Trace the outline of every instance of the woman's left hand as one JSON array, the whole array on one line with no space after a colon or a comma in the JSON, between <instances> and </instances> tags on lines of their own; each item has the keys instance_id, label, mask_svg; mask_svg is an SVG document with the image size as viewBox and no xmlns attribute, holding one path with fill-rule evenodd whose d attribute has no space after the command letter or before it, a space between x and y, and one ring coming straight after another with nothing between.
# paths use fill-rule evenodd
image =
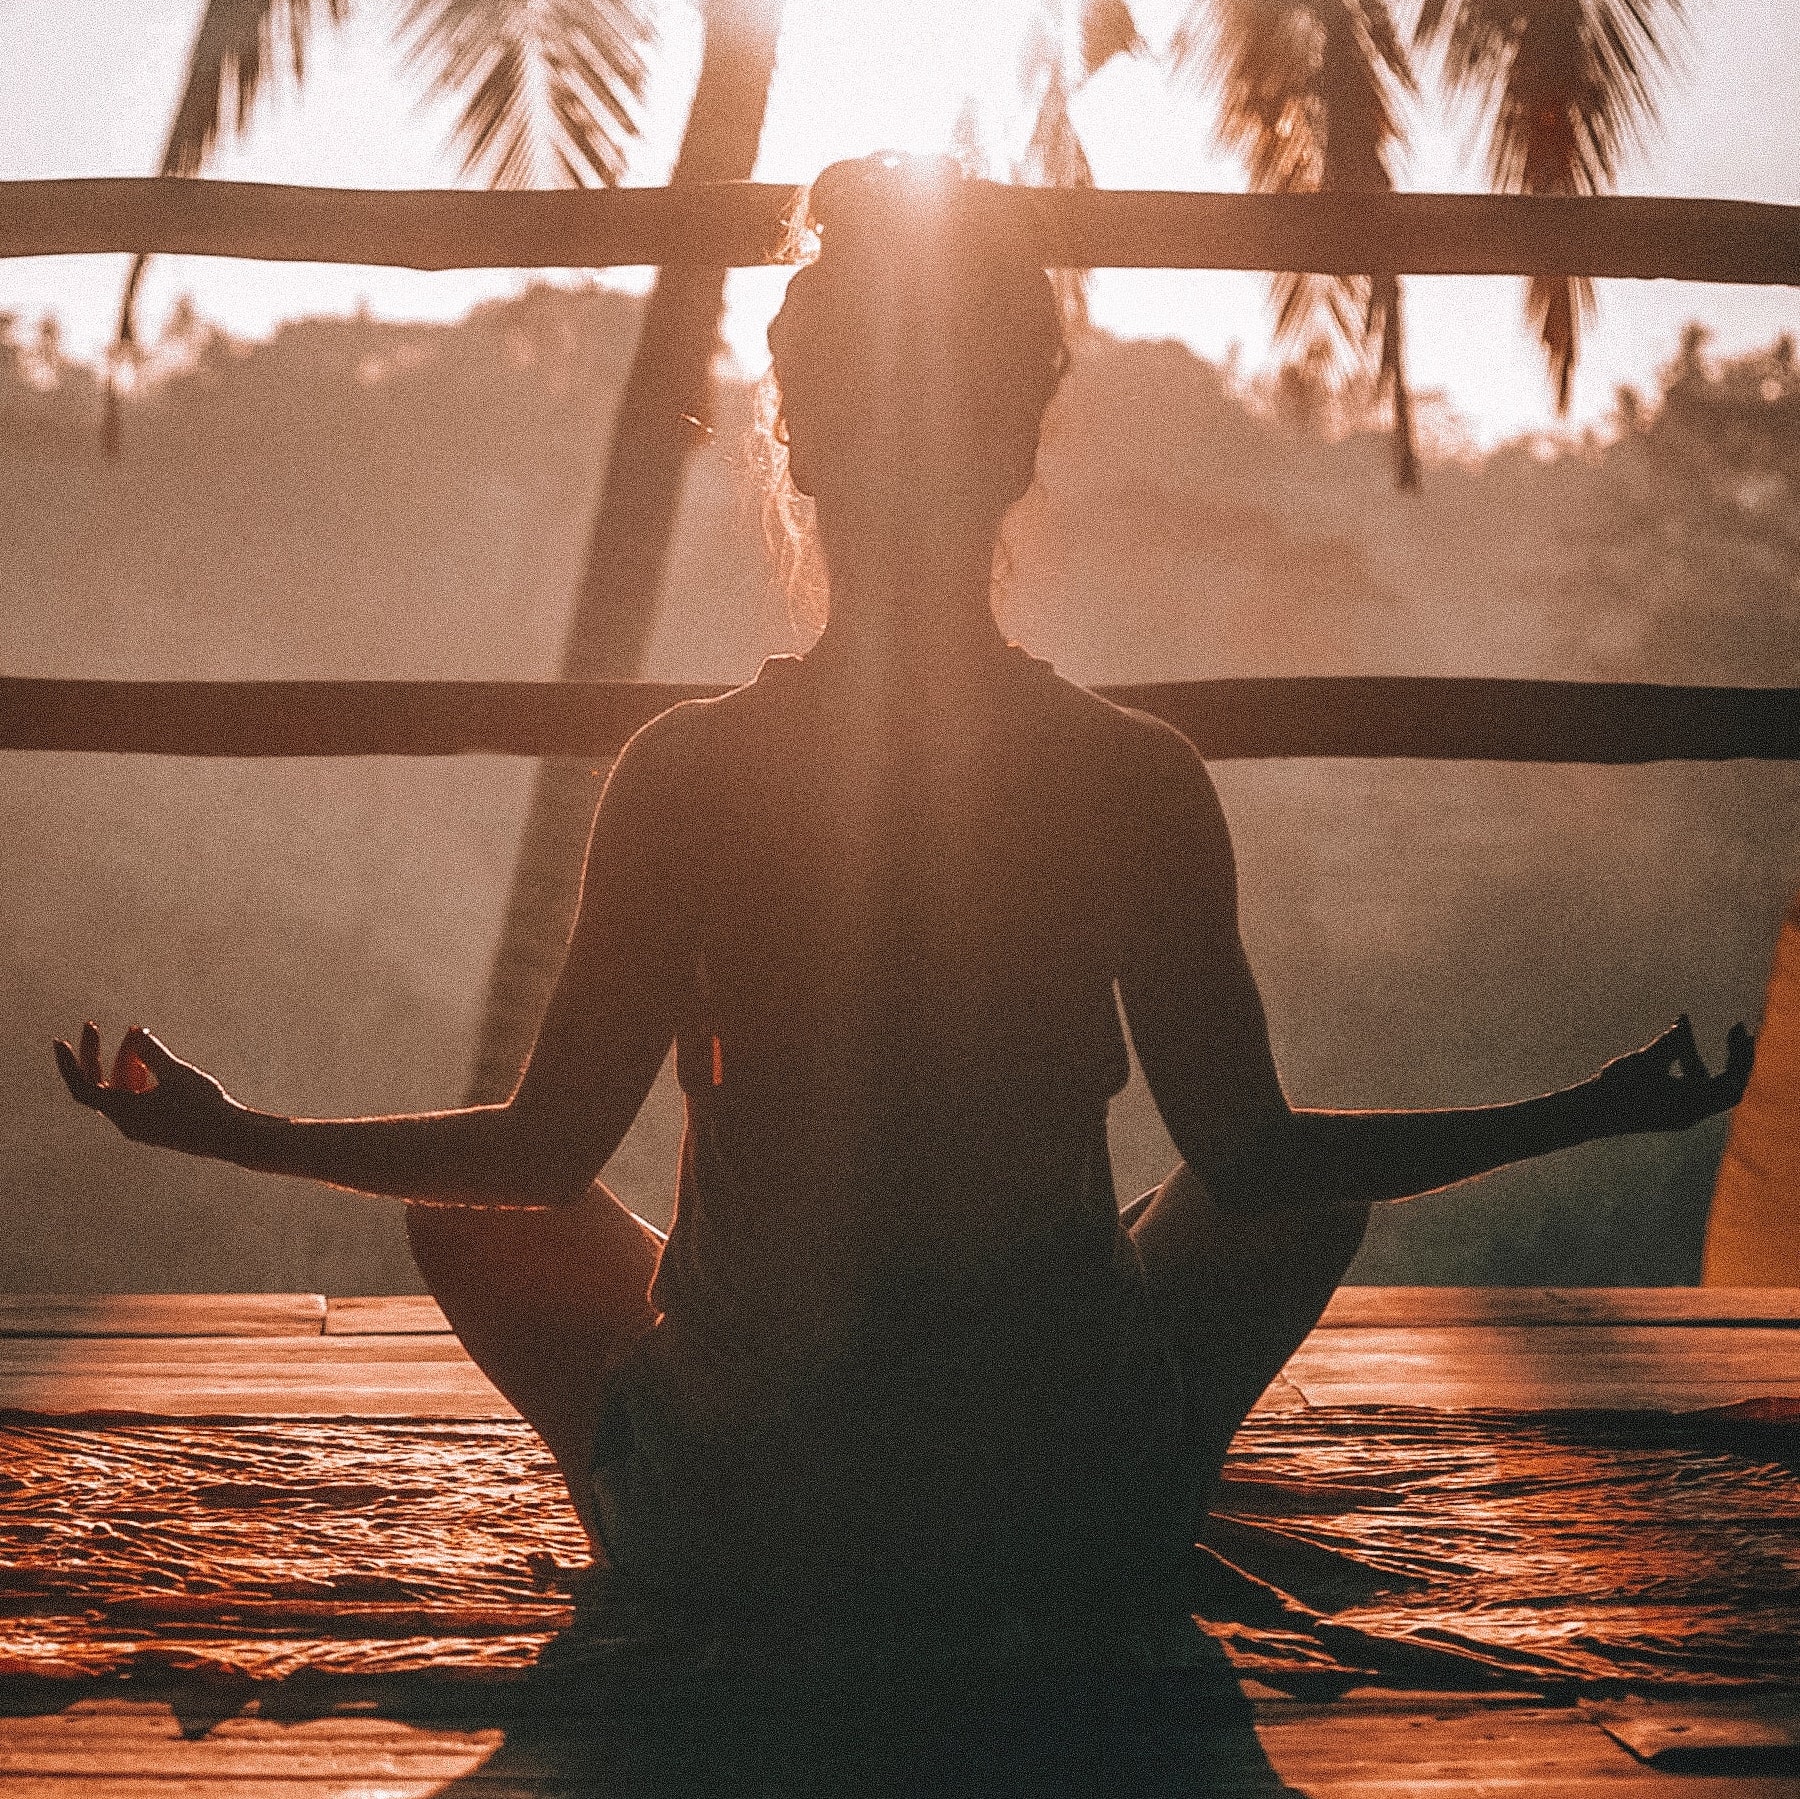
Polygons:
<instances>
[{"instance_id":1,"label":"woman's left hand","mask_svg":"<svg viewBox=\"0 0 1800 1799\"><path fill-rule=\"evenodd\" d=\"M149 1032L134 1026L122 1040L109 1077L102 1074L98 1027L90 1021L83 1025L78 1051L60 1039L52 1045L59 1070L74 1100L105 1115L131 1140L201 1155L222 1156L231 1124L242 1110L213 1076L179 1059Z\"/></svg>"},{"instance_id":2,"label":"woman's left hand","mask_svg":"<svg viewBox=\"0 0 1800 1799\"><path fill-rule=\"evenodd\" d=\"M1754 1038L1740 1021L1728 1033L1726 1062L1718 1074L1709 1073L1699 1053L1689 1017L1685 1014L1653 1041L1606 1064L1595 1078L1605 1134L1682 1130L1737 1104L1745 1091L1753 1065Z\"/></svg>"}]
</instances>

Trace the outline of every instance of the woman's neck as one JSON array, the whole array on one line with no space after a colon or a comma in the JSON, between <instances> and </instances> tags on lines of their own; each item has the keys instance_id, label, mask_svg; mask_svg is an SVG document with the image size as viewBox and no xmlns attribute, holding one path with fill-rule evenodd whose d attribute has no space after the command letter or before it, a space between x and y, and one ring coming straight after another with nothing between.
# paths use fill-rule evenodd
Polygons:
<instances>
[{"instance_id":1,"label":"woman's neck","mask_svg":"<svg viewBox=\"0 0 1800 1799\"><path fill-rule=\"evenodd\" d=\"M946 543L915 542L870 553L866 544L826 543L830 593L828 622L812 654L822 664L855 668L874 681L928 679L935 683L953 678L956 672L987 662L1006 645L990 608L994 535L969 533Z\"/></svg>"}]
</instances>

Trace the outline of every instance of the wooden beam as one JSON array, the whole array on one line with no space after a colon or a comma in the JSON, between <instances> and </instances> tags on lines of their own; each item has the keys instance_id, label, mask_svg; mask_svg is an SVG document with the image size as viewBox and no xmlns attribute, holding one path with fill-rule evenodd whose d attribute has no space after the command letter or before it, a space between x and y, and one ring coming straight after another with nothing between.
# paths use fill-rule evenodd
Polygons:
<instances>
[{"instance_id":1,"label":"wooden beam","mask_svg":"<svg viewBox=\"0 0 1800 1799\"><path fill-rule=\"evenodd\" d=\"M1800 759L1800 688L1721 688L1440 677L1293 677L1149 683L1098 688L1102 695L1152 713L1181 729L1204 755L1217 759L1318 757L1426 759L1630 765L1667 760ZM722 686L623 682L557 683L354 681L183 682L0 678L0 749L226 757L514 755L606 759L644 722L676 702L727 692Z\"/></svg>"},{"instance_id":2,"label":"wooden beam","mask_svg":"<svg viewBox=\"0 0 1800 1799\"><path fill-rule=\"evenodd\" d=\"M1045 265L1423 274L1551 274L1785 285L1800 285L1800 207L1709 199L1401 194L1357 197L1013 188L1007 202L1025 211L1042 244ZM0 257L139 252L420 268L759 265L773 260L798 189L751 183L577 191L367 191L166 178L85 178L0 183Z\"/></svg>"},{"instance_id":3,"label":"wooden beam","mask_svg":"<svg viewBox=\"0 0 1800 1799\"><path fill-rule=\"evenodd\" d=\"M1476 1325L1585 1325L1590 1326L1655 1325L1667 1328L1746 1326L1800 1329L1800 1288L1664 1287L1642 1288L1563 1288L1351 1285L1338 1288L1319 1322L1322 1329L1406 1329Z\"/></svg>"},{"instance_id":4,"label":"wooden beam","mask_svg":"<svg viewBox=\"0 0 1800 1799\"><path fill-rule=\"evenodd\" d=\"M359 681L192 682L0 679L0 749L243 757L484 754L605 758L613 754L642 724L681 700L722 694L724 687L632 682L558 683Z\"/></svg>"},{"instance_id":5,"label":"wooden beam","mask_svg":"<svg viewBox=\"0 0 1800 1799\"><path fill-rule=\"evenodd\" d=\"M318 1337L326 1326L327 1303L321 1294L250 1293L246 1294L122 1294L100 1295L0 1294L0 1338L260 1338L266 1336Z\"/></svg>"}]
</instances>

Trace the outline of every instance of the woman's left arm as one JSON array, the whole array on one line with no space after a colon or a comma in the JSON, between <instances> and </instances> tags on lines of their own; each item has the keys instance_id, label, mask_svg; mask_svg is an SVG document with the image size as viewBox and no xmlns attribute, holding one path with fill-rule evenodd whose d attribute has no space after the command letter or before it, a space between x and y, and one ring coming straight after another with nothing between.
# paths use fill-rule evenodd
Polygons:
<instances>
[{"instance_id":1,"label":"woman's left arm","mask_svg":"<svg viewBox=\"0 0 1800 1799\"><path fill-rule=\"evenodd\" d=\"M1277 1075L1263 1005L1238 929L1236 867L1226 824L1210 779L1189 744L1172 753L1164 742L1159 775L1144 786L1153 795L1159 863L1134 889L1136 925L1119 982L1127 1018L1148 1084L1179 1151L1223 1206L1248 1210L1351 1207L1439 1190L1512 1162L1616 1135L1683 1129L1738 1102L1752 1069L1754 1043L1742 1024L1732 1028L1724 1068L1708 1073L1685 1015L1658 1037L1569 1088L1502 1105L1423 1111L1324 1111L1291 1107Z\"/></svg>"},{"instance_id":2,"label":"woman's left arm","mask_svg":"<svg viewBox=\"0 0 1800 1799\"><path fill-rule=\"evenodd\" d=\"M121 1045L109 1076L103 1075L98 1030L86 1024L77 1049L60 1040L54 1047L58 1067L74 1100L104 1114L131 1140L367 1193L441 1205L540 1208L579 1200L629 1128L673 1040L680 909L667 889L666 808L653 724L622 754L604 791L589 847L581 903L564 968L520 1084L505 1103L395 1116L310 1120L254 1110L231 1098L217 1079L176 1056L150 1033L134 1026Z\"/></svg>"},{"instance_id":3,"label":"woman's left arm","mask_svg":"<svg viewBox=\"0 0 1800 1799\"><path fill-rule=\"evenodd\" d=\"M1613 1136L1683 1130L1735 1105L1744 1092L1753 1063L1754 1041L1740 1022L1728 1033L1726 1062L1716 1074L1708 1071L1698 1051L1689 1019L1684 1015L1652 1041L1607 1063L1594 1075L1567 1088L1511 1103L1435 1111L1345 1112L1291 1108L1285 1132L1258 1145L1243 1168L1233 1171L1240 1185L1302 1186L1314 1191L1335 1191L1342 1202L1396 1199L1436 1191L1509 1163Z\"/></svg>"}]
</instances>

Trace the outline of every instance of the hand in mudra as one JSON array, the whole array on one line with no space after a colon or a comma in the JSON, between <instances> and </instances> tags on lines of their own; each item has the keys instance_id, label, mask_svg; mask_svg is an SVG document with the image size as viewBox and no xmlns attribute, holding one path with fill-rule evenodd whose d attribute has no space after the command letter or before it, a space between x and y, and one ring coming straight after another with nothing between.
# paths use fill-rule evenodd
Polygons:
<instances>
[{"instance_id":1,"label":"hand in mudra","mask_svg":"<svg viewBox=\"0 0 1800 1799\"><path fill-rule=\"evenodd\" d=\"M1743 1096L1753 1065L1754 1039L1741 1022L1728 1032L1726 1064L1717 1074L1709 1073L1699 1053L1689 1017L1685 1014L1651 1042L1606 1064L1596 1076L1607 1130L1618 1132L1678 1131L1735 1105Z\"/></svg>"},{"instance_id":2,"label":"hand in mudra","mask_svg":"<svg viewBox=\"0 0 1800 1799\"><path fill-rule=\"evenodd\" d=\"M74 1100L105 1115L131 1140L203 1155L219 1153L233 1115L241 1110L214 1077L174 1056L156 1037L139 1027L132 1027L122 1040L109 1075L103 1075L98 1028L91 1021L83 1024L78 1051L59 1039L53 1045L58 1068Z\"/></svg>"}]
</instances>

